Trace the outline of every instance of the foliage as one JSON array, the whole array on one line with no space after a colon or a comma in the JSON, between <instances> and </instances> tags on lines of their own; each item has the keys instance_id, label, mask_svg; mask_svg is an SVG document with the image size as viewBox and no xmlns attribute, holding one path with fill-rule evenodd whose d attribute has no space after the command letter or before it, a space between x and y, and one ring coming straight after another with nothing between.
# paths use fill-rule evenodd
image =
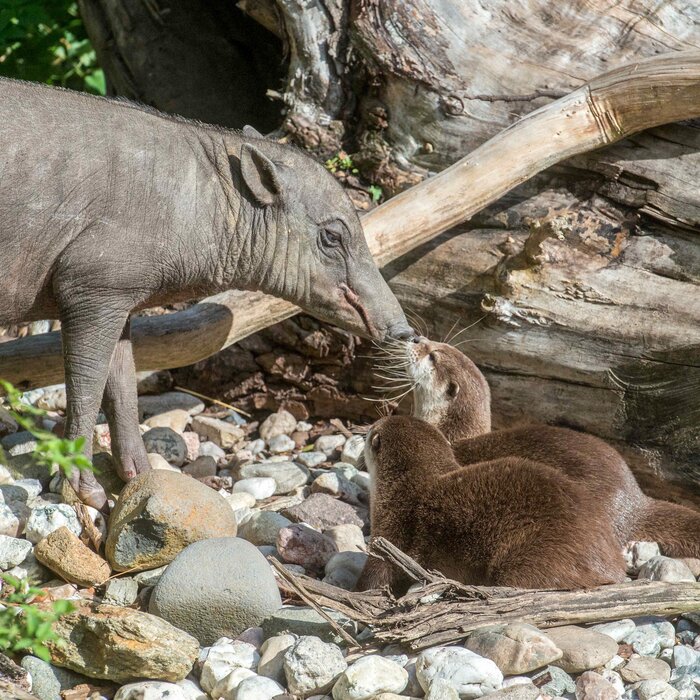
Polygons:
<instances>
[{"instance_id":1,"label":"foliage","mask_svg":"<svg viewBox=\"0 0 700 700\"><path fill-rule=\"evenodd\" d=\"M340 151L337 155L325 161L325 166L331 173L335 173L339 171L347 172L353 174L357 174L358 170L354 166L351 156L344 151Z\"/></svg>"},{"instance_id":2,"label":"foliage","mask_svg":"<svg viewBox=\"0 0 700 700\"><path fill-rule=\"evenodd\" d=\"M11 587L11 592L3 597L0 606L0 651L9 653L28 652L48 662L51 657L46 643L62 644L63 640L54 632L52 626L59 618L75 609L72 603L67 600L54 601L49 609L40 608L30 603L37 597L45 593L40 589L31 587L27 581L20 580L7 574L3 574L2 578L6 586Z\"/></svg>"},{"instance_id":3,"label":"foliage","mask_svg":"<svg viewBox=\"0 0 700 700\"><path fill-rule=\"evenodd\" d=\"M105 81L103 72L98 66L95 52L88 38L78 10L77 2L73 0L1 0L0 5L0 75L66 87L98 94L105 94Z\"/></svg>"},{"instance_id":4,"label":"foliage","mask_svg":"<svg viewBox=\"0 0 700 700\"><path fill-rule=\"evenodd\" d=\"M4 380L0 380L0 387L6 394L5 399L9 407L9 411L16 423L36 437L37 443L34 453L36 461L49 467L57 466L66 477L70 477L74 468L80 470L95 470L90 461L83 452L86 440L83 436L75 439L60 438L51 432L37 426L36 419L45 415L45 411L22 401L22 393L10 383Z\"/></svg>"},{"instance_id":5,"label":"foliage","mask_svg":"<svg viewBox=\"0 0 700 700\"><path fill-rule=\"evenodd\" d=\"M368 187L368 191L372 198L372 201L376 203L383 197L383 191L381 187L373 184Z\"/></svg>"}]
</instances>

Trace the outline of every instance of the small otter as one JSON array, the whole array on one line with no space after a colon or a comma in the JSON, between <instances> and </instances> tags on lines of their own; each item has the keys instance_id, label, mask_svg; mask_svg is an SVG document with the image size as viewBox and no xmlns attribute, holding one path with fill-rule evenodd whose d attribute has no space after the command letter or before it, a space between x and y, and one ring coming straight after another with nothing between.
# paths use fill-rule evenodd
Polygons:
<instances>
[{"instance_id":1,"label":"small otter","mask_svg":"<svg viewBox=\"0 0 700 700\"><path fill-rule=\"evenodd\" d=\"M594 495L611 519L619 543L623 546L630 540L648 540L658 542L664 554L676 557L700 557L700 513L687 507L647 497L640 488L626 462L615 449L597 437L570 429L545 425L533 425L491 432L490 391L485 378L473 362L458 348L421 338L406 344L406 371L414 383L414 415L438 427L453 447L456 460L463 465L506 457L517 457L531 459L551 467L586 486Z\"/></svg>"},{"instance_id":2,"label":"small otter","mask_svg":"<svg viewBox=\"0 0 700 700\"><path fill-rule=\"evenodd\" d=\"M363 456L371 474L371 535L383 536L425 566L463 583L558 589L585 588L624 580L625 565L609 519L583 485L544 464L519 457L505 457L462 466L457 463L449 443L436 427L414 417L396 416L380 419L369 432ZM396 574L391 566L375 558L370 558L357 585L359 591L388 584L397 595L405 592L409 581Z\"/></svg>"}]
</instances>

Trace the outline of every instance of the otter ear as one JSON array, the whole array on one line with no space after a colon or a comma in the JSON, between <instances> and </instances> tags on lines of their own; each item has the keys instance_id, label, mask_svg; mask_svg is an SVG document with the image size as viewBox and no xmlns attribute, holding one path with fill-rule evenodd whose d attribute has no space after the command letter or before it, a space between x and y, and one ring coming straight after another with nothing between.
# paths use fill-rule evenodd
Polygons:
<instances>
[{"instance_id":1,"label":"otter ear","mask_svg":"<svg viewBox=\"0 0 700 700\"><path fill-rule=\"evenodd\" d=\"M253 145L246 143L242 145L240 158L242 178L259 204L265 206L274 204L282 189L277 167L272 161Z\"/></svg>"},{"instance_id":2,"label":"otter ear","mask_svg":"<svg viewBox=\"0 0 700 700\"><path fill-rule=\"evenodd\" d=\"M455 398L458 394L460 390L460 385L455 382L449 382L447 389L447 393L450 398Z\"/></svg>"},{"instance_id":3,"label":"otter ear","mask_svg":"<svg viewBox=\"0 0 700 700\"><path fill-rule=\"evenodd\" d=\"M243 136L250 138L265 139L264 135L259 132L253 127L249 125L243 125L242 132Z\"/></svg>"}]
</instances>

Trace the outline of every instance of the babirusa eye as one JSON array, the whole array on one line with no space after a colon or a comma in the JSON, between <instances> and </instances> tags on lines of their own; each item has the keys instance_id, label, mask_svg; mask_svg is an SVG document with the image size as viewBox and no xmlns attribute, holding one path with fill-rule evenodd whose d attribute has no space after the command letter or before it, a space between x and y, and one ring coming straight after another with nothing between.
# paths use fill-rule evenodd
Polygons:
<instances>
[{"instance_id":1,"label":"babirusa eye","mask_svg":"<svg viewBox=\"0 0 700 700\"><path fill-rule=\"evenodd\" d=\"M322 245L327 248L331 248L340 246L342 242L344 234L346 230L344 225L339 221L335 221L321 225L319 232L319 235Z\"/></svg>"}]
</instances>

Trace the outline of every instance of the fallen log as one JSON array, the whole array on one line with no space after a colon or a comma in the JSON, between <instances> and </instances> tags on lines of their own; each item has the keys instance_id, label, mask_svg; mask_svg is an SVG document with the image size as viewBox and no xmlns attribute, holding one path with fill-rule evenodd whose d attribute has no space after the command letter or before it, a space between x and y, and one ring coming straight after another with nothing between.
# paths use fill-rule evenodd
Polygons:
<instances>
[{"instance_id":1,"label":"fallen log","mask_svg":"<svg viewBox=\"0 0 700 700\"><path fill-rule=\"evenodd\" d=\"M365 215L362 220L370 247L380 267L469 218L520 183L552 165L577 154L584 153L653 126L700 116L700 51L694 50L663 55L628 65L605 74L560 99L529 114L467 156L434 177L424 181ZM207 298L188 310L164 316L134 319L132 330L136 363L139 370L171 368L194 363L264 327L299 312L292 304L258 294L232 291ZM62 381L63 371L59 333L55 332L39 336L32 336L0 344L0 376L25 389Z\"/></svg>"},{"instance_id":2,"label":"fallen log","mask_svg":"<svg viewBox=\"0 0 700 700\"><path fill-rule=\"evenodd\" d=\"M383 538L374 538L370 544L370 554L381 558L400 568L421 585L397 600L386 590L352 592L291 572L280 565L274 567L292 592L302 591L300 599L318 609L324 608L333 610L371 629L368 645L401 644L415 651L435 646L460 642L475 630L492 625L525 622L542 628L603 622L647 615L672 616L700 610L700 583L673 584L654 581L642 581L604 586L591 590L569 591L532 590L465 585L446 578L437 572L427 572L416 562Z\"/></svg>"}]
</instances>

